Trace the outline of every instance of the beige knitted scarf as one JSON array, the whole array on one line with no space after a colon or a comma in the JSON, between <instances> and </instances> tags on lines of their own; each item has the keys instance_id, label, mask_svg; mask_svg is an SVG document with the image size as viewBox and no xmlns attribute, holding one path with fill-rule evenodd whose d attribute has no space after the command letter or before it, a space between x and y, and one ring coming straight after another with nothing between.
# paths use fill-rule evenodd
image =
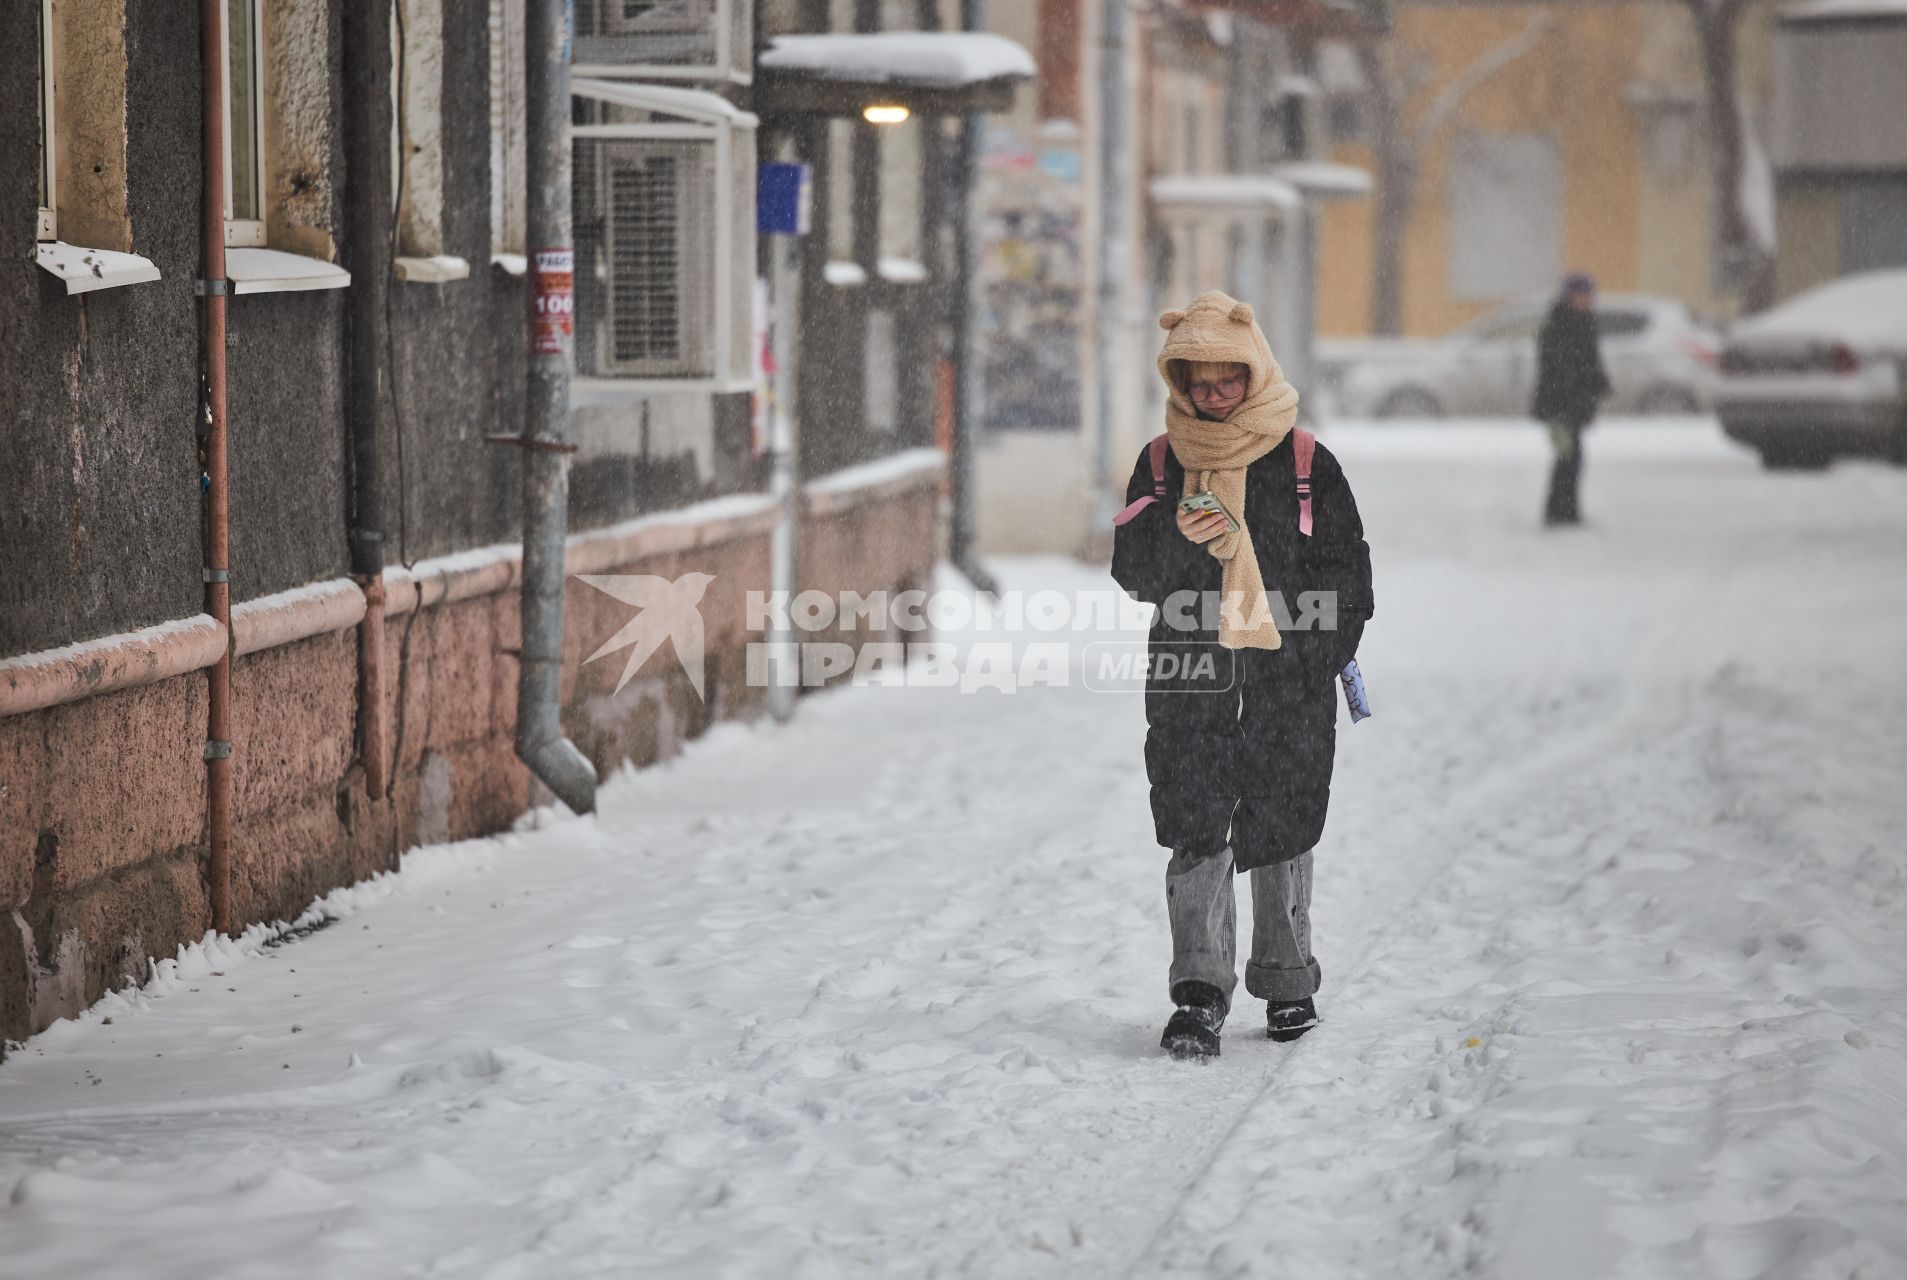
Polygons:
<instances>
[{"instance_id":1,"label":"beige knitted scarf","mask_svg":"<svg viewBox=\"0 0 1907 1280\"><path fill-rule=\"evenodd\" d=\"M1172 450L1185 470L1185 495L1209 488L1240 525L1238 532L1223 535L1203 545L1222 562L1223 605L1218 638L1223 647L1277 649L1283 642L1274 622L1250 532L1250 514L1245 508L1246 467L1282 442L1295 424L1299 394L1285 379L1250 306L1218 290L1201 294L1185 311L1166 311L1159 321L1168 334L1157 365L1167 385L1166 428ZM1250 367L1250 377L1245 399L1224 422L1202 419L1172 373L1172 361L1236 362Z\"/></svg>"}]
</instances>

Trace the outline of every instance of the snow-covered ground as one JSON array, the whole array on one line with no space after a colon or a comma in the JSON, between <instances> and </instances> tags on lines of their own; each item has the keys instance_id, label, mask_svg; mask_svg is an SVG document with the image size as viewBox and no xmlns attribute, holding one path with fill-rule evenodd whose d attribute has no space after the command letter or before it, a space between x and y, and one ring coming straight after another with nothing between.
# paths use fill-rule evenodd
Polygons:
<instances>
[{"instance_id":1,"label":"snow-covered ground","mask_svg":"<svg viewBox=\"0 0 1907 1280\"><path fill-rule=\"evenodd\" d=\"M1374 543L1379 611L1361 655L1377 717L1341 731L1333 816L1317 861L1316 946L1325 970L1321 1027L1291 1047L1269 1043L1243 990L1221 1059L1204 1067L1160 1058L1168 938L1142 768L1140 700L1076 687L1013 692L868 687L808 699L790 726L721 727L670 765L616 778L592 822L541 816L514 835L413 853L402 874L332 895L329 927L283 946L218 942L164 963L153 985L40 1035L0 1067L0 1271L9 1276L921 1277L1106 1276L1901 1277L1907 1261L1907 471L1848 464L1821 475L1767 475L1706 422L1603 425L1589 438L1583 531L1539 532L1543 439L1515 424L1332 429ZM1034 558L996 565L1009 588L1103 589L1103 571Z\"/></svg>"}]
</instances>

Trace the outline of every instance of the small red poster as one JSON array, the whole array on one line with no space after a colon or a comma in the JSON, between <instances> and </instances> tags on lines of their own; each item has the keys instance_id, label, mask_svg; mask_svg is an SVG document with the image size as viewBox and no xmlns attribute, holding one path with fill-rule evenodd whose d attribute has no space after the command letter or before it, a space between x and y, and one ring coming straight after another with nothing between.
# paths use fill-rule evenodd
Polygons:
<instances>
[{"instance_id":1,"label":"small red poster","mask_svg":"<svg viewBox=\"0 0 1907 1280\"><path fill-rule=\"evenodd\" d=\"M574 299L573 290L573 251L569 249L539 250L534 255L533 292L532 351L538 355L561 355L567 350L573 330Z\"/></svg>"}]
</instances>

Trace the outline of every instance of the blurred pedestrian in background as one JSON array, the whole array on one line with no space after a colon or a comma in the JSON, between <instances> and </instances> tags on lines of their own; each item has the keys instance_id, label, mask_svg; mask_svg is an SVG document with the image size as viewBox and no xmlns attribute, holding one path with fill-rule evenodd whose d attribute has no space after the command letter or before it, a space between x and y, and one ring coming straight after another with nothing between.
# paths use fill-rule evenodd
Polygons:
<instances>
[{"instance_id":1,"label":"blurred pedestrian in background","mask_svg":"<svg viewBox=\"0 0 1907 1280\"><path fill-rule=\"evenodd\" d=\"M1582 460L1582 436L1600 404L1612 388L1601 358L1596 313L1596 286L1591 276L1574 273L1564 280L1562 291L1543 326L1539 337L1537 386L1532 414L1548 426L1555 454L1544 517L1546 526L1580 525L1579 490Z\"/></svg>"}]
</instances>

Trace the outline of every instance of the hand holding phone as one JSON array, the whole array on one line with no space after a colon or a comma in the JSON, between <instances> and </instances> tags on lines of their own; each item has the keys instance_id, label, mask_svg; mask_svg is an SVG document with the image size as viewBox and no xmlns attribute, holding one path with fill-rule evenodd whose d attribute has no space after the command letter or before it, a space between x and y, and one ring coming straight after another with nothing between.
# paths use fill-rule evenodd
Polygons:
<instances>
[{"instance_id":1,"label":"hand holding phone","mask_svg":"<svg viewBox=\"0 0 1907 1280\"><path fill-rule=\"evenodd\" d=\"M1224 518L1223 532L1229 534L1238 531L1238 524L1210 490L1202 490L1180 499L1179 508L1181 515L1180 527L1192 537L1192 529L1199 527L1185 517L1197 518L1215 515ZM1201 537L1199 541L1209 540Z\"/></svg>"}]
</instances>

